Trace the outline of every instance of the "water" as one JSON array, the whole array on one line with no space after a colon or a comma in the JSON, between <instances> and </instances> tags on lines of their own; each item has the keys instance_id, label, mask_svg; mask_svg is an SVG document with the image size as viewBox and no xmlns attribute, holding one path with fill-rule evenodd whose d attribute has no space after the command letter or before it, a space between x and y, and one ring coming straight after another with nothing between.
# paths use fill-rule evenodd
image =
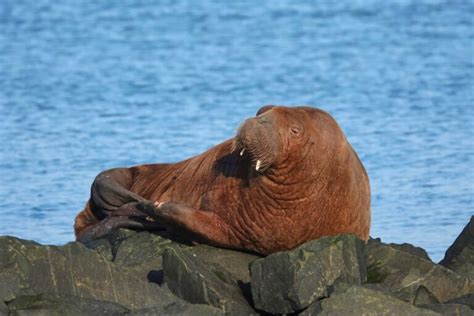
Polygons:
<instances>
[{"instance_id":1,"label":"water","mask_svg":"<svg viewBox=\"0 0 474 316\"><path fill-rule=\"evenodd\" d=\"M363 161L370 175L373 195L372 236L379 236L387 242L409 242L426 248L433 259L439 260L473 213L474 154L473 63L474 49L473 4L469 1L370 1L297 3L293 1L236 2L186 1L69 1L64 2L1 0L0 8L0 235L9 234L46 243L61 244L73 239L72 220L88 198L90 185L97 173L107 168L155 162L177 161L199 153L233 135L239 123L265 104L311 104L329 111L341 125Z\"/></svg>"}]
</instances>

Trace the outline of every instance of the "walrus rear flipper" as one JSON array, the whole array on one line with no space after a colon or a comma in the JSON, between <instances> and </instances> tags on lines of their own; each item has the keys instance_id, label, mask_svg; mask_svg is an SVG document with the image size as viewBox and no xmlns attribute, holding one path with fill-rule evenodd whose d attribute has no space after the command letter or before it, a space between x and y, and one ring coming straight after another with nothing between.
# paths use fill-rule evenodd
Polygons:
<instances>
[{"instance_id":1,"label":"walrus rear flipper","mask_svg":"<svg viewBox=\"0 0 474 316\"><path fill-rule=\"evenodd\" d=\"M157 224L145 220L146 215L139 211L136 206L139 203L152 203L144 198L129 190L134 179L129 168L117 168L108 170L100 173L95 179L91 188L91 196L84 210L77 215L74 226L75 230L76 240L83 242L100 238L112 230L120 228L145 229L155 229L159 228Z\"/></svg>"},{"instance_id":2,"label":"walrus rear flipper","mask_svg":"<svg viewBox=\"0 0 474 316\"><path fill-rule=\"evenodd\" d=\"M149 222L144 219L136 218L132 218L128 216L123 216L109 216L103 220L96 223L87 227L77 234L76 235L76 240L84 244L87 244L94 240L101 238L113 231L120 228L140 229L145 230L159 230L164 228L158 224L153 222Z\"/></svg>"},{"instance_id":3,"label":"walrus rear flipper","mask_svg":"<svg viewBox=\"0 0 474 316\"><path fill-rule=\"evenodd\" d=\"M96 176L91 188L91 196L90 201L91 205L91 209L95 216L100 220L105 218L113 213L118 209L123 207L125 205L134 202L141 202L148 201L130 190L133 180L133 176L130 168L116 168L101 172L100 174Z\"/></svg>"}]
</instances>

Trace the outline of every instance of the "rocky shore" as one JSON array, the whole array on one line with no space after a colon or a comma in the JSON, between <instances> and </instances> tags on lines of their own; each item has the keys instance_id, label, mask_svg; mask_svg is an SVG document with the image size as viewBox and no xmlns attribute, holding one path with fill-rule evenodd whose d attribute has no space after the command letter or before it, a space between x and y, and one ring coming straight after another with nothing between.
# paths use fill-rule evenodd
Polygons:
<instances>
[{"instance_id":1,"label":"rocky shore","mask_svg":"<svg viewBox=\"0 0 474 316\"><path fill-rule=\"evenodd\" d=\"M387 244L372 238L367 245L352 235L342 235L310 241L292 250L261 257L254 254L216 248L206 245L190 246L152 233L121 230L88 245L72 242L62 246L47 246L7 236L0 237L0 315L225 315L293 314L310 315L474 315L474 216L470 220L439 264L432 262L424 250L409 244Z\"/></svg>"}]
</instances>

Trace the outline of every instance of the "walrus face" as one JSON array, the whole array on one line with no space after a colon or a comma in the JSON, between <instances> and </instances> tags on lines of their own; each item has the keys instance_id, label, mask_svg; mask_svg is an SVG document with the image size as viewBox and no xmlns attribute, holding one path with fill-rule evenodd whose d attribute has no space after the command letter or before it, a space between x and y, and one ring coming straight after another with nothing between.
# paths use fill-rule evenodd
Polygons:
<instances>
[{"instance_id":1,"label":"walrus face","mask_svg":"<svg viewBox=\"0 0 474 316\"><path fill-rule=\"evenodd\" d=\"M290 160L297 164L297 158L302 156L300 144L308 137L304 128L309 115L302 109L271 106L264 106L257 112L257 116L246 120L240 127L235 138L234 149L239 152L240 156L249 155L252 167L258 172L263 173L270 168L280 165L286 161Z\"/></svg>"}]
</instances>

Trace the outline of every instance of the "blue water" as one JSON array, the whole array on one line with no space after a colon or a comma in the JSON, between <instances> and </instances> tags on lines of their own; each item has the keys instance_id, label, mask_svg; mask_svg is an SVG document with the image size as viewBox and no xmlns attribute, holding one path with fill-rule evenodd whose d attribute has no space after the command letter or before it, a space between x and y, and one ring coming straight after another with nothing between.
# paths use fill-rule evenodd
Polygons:
<instances>
[{"instance_id":1,"label":"blue water","mask_svg":"<svg viewBox=\"0 0 474 316\"><path fill-rule=\"evenodd\" d=\"M0 0L0 235L9 234L46 243L61 244L73 239L72 220L88 198L90 185L97 173L111 167L180 160L199 153L233 135L239 123L265 104L310 104L328 110L341 125L367 168L371 181L373 197L372 235L389 242L409 242L426 248L433 259L439 260L473 213L474 179L474 51L473 2L466 1L332 1L301 4L294 1L237 2L233 1L34 1Z\"/></svg>"}]
</instances>

